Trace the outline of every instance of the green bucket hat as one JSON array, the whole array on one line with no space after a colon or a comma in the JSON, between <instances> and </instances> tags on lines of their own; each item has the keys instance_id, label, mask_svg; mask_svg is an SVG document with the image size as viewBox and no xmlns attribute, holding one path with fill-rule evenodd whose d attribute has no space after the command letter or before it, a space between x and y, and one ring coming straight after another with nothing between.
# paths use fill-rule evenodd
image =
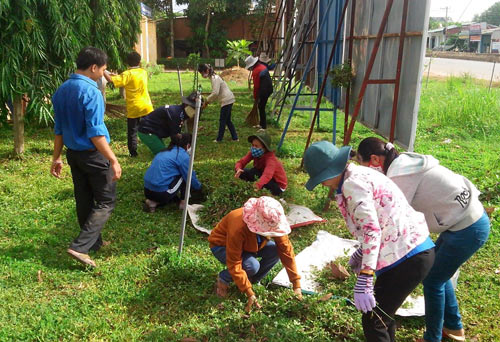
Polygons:
<instances>
[{"instance_id":1,"label":"green bucket hat","mask_svg":"<svg viewBox=\"0 0 500 342\"><path fill-rule=\"evenodd\" d=\"M271 151L271 138L268 134L264 132L259 132L261 133L257 133L248 137L248 142L251 143L254 139L258 139L264 146L268 151Z\"/></svg>"},{"instance_id":2,"label":"green bucket hat","mask_svg":"<svg viewBox=\"0 0 500 342\"><path fill-rule=\"evenodd\" d=\"M327 141L321 141L311 145L306 151L304 155L304 165L306 170L310 177L305 186L309 191L313 190L316 186L324 181L335 177L341 174L344 170L349 159L351 148L350 146L345 146L338 148L333 144Z\"/></svg>"}]
</instances>

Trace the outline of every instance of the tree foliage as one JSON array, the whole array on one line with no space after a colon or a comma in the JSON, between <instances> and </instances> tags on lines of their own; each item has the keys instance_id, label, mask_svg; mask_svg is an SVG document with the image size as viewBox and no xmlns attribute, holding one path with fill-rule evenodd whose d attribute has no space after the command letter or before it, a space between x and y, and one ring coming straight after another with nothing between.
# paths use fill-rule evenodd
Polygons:
<instances>
[{"instance_id":1,"label":"tree foliage","mask_svg":"<svg viewBox=\"0 0 500 342\"><path fill-rule=\"evenodd\" d=\"M475 15L473 20L476 22L486 22L489 24L500 26L500 1L498 2L497 2L491 6L489 8L479 15Z\"/></svg>"},{"instance_id":2,"label":"tree foliage","mask_svg":"<svg viewBox=\"0 0 500 342\"><path fill-rule=\"evenodd\" d=\"M251 42L244 39L240 40L232 41L227 41L228 58L229 60L233 59L236 60L238 68L240 65L240 61L244 60L245 57L252 54L250 50L249 51L249 46Z\"/></svg>"},{"instance_id":3,"label":"tree foliage","mask_svg":"<svg viewBox=\"0 0 500 342\"><path fill-rule=\"evenodd\" d=\"M250 8L251 0L178 0L176 4L187 4L186 14L189 19L189 24L194 36L191 41L192 50L199 51L205 50L205 56L216 55L221 56L224 54L226 45L226 32L224 24L232 21L237 20L247 14Z\"/></svg>"},{"instance_id":4,"label":"tree foliage","mask_svg":"<svg viewBox=\"0 0 500 342\"><path fill-rule=\"evenodd\" d=\"M109 56L109 68L120 69L124 67L122 62L137 40L140 29L140 8L137 0L81 0L77 1L57 0L1 0L0 5L0 40L2 44L0 63L0 103L17 100L25 93L31 98L27 110L27 115L48 123L52 120L50 97L75 68L74 62L79 51L83 46L92 45L104 50ZM1 110L5 114L4 105Z\"/></svg>"}]
</instances>

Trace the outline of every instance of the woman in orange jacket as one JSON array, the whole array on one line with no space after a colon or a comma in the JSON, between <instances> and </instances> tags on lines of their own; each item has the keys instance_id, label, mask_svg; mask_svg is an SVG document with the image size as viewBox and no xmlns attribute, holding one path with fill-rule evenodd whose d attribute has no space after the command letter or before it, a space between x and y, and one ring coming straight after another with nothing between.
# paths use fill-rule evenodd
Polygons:
<instances>
[{"instance_id":1,"label":"woman in orange jacket","mask_svg":"<svg viewBox=\"0 0 500 342\"><path fill-rule=\"evenodd\" d=\"M220 272L217 279L217 296L226 297L230 282L234 281L240 291L247 295L248 301L245 309L248 313L253 307L260 308L259 304L251 285L257 283L264 277L280 259L285 268L296 295L301 298L300 276L297 271L293 247L288 238L291 229L280 203L272 197L263 196L259 198L250 198L243 207L232 211L223 218L212 231L208 239L212 253L222 263L228 267Z\"/></svg>"}]
</instances>

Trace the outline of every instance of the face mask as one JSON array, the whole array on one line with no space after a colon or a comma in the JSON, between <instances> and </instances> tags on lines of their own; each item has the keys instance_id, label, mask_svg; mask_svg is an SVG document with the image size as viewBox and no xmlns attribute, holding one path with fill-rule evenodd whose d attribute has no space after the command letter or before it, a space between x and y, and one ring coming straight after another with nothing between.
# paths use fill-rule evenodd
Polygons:
<instances>
[{"instance_id":1,"label":"face mask","mask_svg":"<svg viewBox=\"0 0 500 342\"><path fill-rule=\"evenodd\" d=\"M192 151L190 146L186 151L189 155L191 155L191 151Z\"/></svg>"},{"instance_id":2,"label":"face mask","mask_svg":"<svg viewBox=\"0 0 500 342\"><path fill-rule=\"evenodd\" d=\"M251 147L251 153L254 158L258 158L262 156L264 154L264 150L260 148Z\"/></svg>"},{"instance_id":3,"label":"face mask","mask_svg":"<svg viewBox=\"0 0 500 342\"><path fill-rule=\"evenodd\" d=\"M383 168L383 167L379 165L377 166L374 165L370 162L368 165L369 168L373 169L382 173L384 173Z\"/></svg>"},{"instance_id":4,"label":"face mask","mask_svg":"<svg viewBox=\"0 0 500 342\"><path fill-rule=\"evenodd\" d=\"M184 110L186 114L189 118L193 118L195 114L195 109L190 106L186 106Z\"/></svg>"}]
</instances>

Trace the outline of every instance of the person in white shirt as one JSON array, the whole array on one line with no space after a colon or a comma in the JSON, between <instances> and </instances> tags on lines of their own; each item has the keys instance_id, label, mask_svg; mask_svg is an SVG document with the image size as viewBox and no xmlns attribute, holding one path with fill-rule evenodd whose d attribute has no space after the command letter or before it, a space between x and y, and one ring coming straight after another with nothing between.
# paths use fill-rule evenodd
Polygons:
<instances>
[{"instance_id":1,"label":"person in white shirt","mask_svg":"<svg viewBox=\"0 0 500 342\"><path fill-rule=\"evenodd\" d=\"M219 128L217 137L213 142L221 142L223 138L226 126L228 127L233 141L239 141L238 136L235 128L231 120L231 114L232 106L235 101L235 97L223 79L218 75L214 71L210 64L202 64L197 68L203 78L210 78L211 82L212 91L206 100L203 107L204 108L210 103L217 101L221 102L221 106L219 122Z\"/></svg>"}]
</instances>

